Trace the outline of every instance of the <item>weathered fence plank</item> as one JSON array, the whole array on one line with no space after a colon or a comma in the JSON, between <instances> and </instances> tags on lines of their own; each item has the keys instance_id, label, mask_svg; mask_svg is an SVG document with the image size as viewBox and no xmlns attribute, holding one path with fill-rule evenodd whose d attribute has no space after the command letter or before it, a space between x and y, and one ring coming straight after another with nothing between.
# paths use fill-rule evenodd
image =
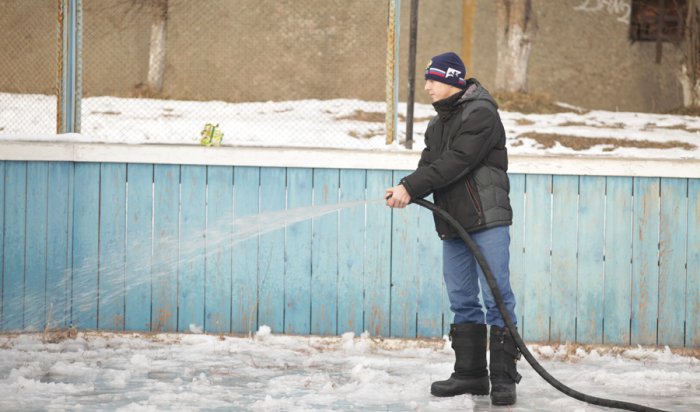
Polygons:
<instances>
[{"instance_id":1,"label":"weathered fence plank","mask_svg":"<svg viewBox=\"0 0 700 412\"><path fill-rule=\"evenodd\" d=\"M311 294L311 219L288 225L286 229L287 247L285 251L286 270L285 279L285 332L296 334L310 334L311 304L310 298ZM313 190L313 178L312 169L298 168L288 168L287 173L287 203L288 209L298 209L311 206Z\"/></svg>"},{"instance_id":2,"label":"weathered fence plank","mask_svg":"<svg viewBox=\"0 0 700 412\"><path fill-rule=\"evenodd\" d=\"M353 332L358 335L363 332L363 310L364 296L363 259L365 244L365 207L363 205L339 210L338 257L338 289L339 293L338 310L338 333ZM340 169L340 186L339 199L340 203L365 200L366 170Z\"/></svg>"},{"instance_id":3,"label":"weathered fence plank","mask_svg":"<svg viewBox=\"0 0 700 412\"><path fill-rule=\"evenodd\" d=\"M125 281L126 203L126 164L102 163L100 173L99 253L98 292L98 328L109 330L124 330Z\"/></svg>"},{"instance_id":4,"label":"weathered fence plank","mask_svg":"<svg viewBox=\"0 0 700 412\"><path fill-rule=\"evenodd\" d=\"M284 222L280 222L279 227L260 235L260 246L258 260L259 325L268 325L274 333L280 333L284 331L284 282L285 268L284 257L285 251ZM260 182L263 189L261 193L260 212L278 212L286 209L286 168L266 168L261 170Z\"/></svg>"},{"instance_id":5,"label":"weathered fence plank","mask_svg":"<svg viewBox=\"0 0 700 412\"><path fill-rule=\"evenodd\" d=\"M658 294L658 272L659 216L659 178L634 178L634 223L632 286L632 300L631 333L632 342L643 344L657 344Z\"/></svg>"},{"instance_id":6,"label":"weathered fence plank","mask_svg":"<svg viewBox=\"0 0 700 412\"><path fill-rule=\"evenodd\" d=\"M76 163L74 169L74 180L75 184L74 195L73 244L72 299L72 324L79 328L97 329L98 260L99 230L99 205L100 163Z\"/></svg>"},{"instance_id":7,"label":"weathered fence plank","mask_svg":"<svg viewBox=\"0 0 700 412\"><path fill-rule=\"evenodd\" d=\"M210 235L206 242L205 297L204 326L205 330L212 333L226 333L231 331L232 320L231 316L233 267L232 258L232 225L234 217L234 168L227 166L209 166L207 172L207 230ZM255 275L251 281L254 285ZM257 206L257 195L254 199Z\"/></svg>"},{"instance_id":8,"label":"weathered fence plank","mask_svg":"<svg viewBox=\"0 0 700 412\"><path fill-rule=\"evenodd\" d=\"M2 304L3 330L19 330L24 328L24 316L25 256L25 246L26 234L25 230L26 208L26 190L27 162L7 161L5 165L4 188L5 200L4 217L5 215L3 257L3 286L2 291L3 295Z\"/></svg>"},{"instance_id":9,"label":"weathered fence plank","mask_svg":"<svg viewBox=\"0 0 700 412\"><path fill-rule=\"evenodd\" d=\"M3 253L2 263L0 263L0 330L5 330L5 320L3 316L3 312L5 304L4 287L5 283L4 278L4 259L5 247L4 242L5 220L5 209L6 205L5 192L5 170L7 162L1 160L0 165L0 239L0 249Z\"/></svg>"},{"instance_id":10,"label":"weathered fence plank","mask_svg":"<svg viewBox=\"0 0 700 412\"><path fill-rule=\"evenodd\" d=\"M524 324L523 333L524 339L532 341L547 341L549 337L549 331L551 288L550 260L551 256L551 202L552 176L546 175L527 175L526 180L525 225L525 238L527 242L525 246L525 259L524 266L525 276L524 303L523 312Z\"/></svg>"},{"instance_id":11,"label":"weathered fence plank","mask_svg":"<svg viewBox=\"0 0 700 412\"><path fill-rule=\"evenodd\" d=\"M659 286L658 341L668 345L680 347L684 345L685 323L684 313L685 305L686 281L687 277L686 264L688 233L688 211L687 207L688 179L683 179L661 178L659 257ZM700 243L695 245L700 248Z\"/></svg>"},{"instance_id":12,"label":"weathered fence plank","mask_svg":"<svg viewBox=\"0 0 700 412\"><path fill-rule=\"evenodd\" d=\"M153 228L152 224L153 212L153 190L154 166L149 164L128 164L127 169L127 228L127 235L125 265L125 330L147 331L151 329L152 254Z\"/></svg>"},{"instance_id":13,"label":"weathered fence plank","mask_svg":"<svg viewBox=\"0 0 700 412\"><path fill-rule=\"evenodd\" d=\"M258 281L258 240L257 236L244 238L238 226L234 226L234 231L233 235L234 241L232 253L233 257L232 300L232 332L239 333L251 333L256 331L258 326L258 319L257 315L258 301L257 289ZM259 212L260 184L260 167L234 167L234 217L236 221L247 216L254 215Z\"/></svg>"},{"instance_id":14,"label":"weathered fence plank","mask_svg":"<svg viewBox=\"0 0 700 412\"><path fill-rule=\"evenodd\" d=\"M633 179L629 177L608 177L606 191L605 261L605 268L604 319L604 343L620 344L625 345L630 343L630 326L632 263L632 241L633 229L632 225L633 203L632 191L633 187Z\"/></svg>"},{"instance_id":15,"label":"weathered fence plank","mask_svg":"<svg viewBox=\"0 0 700 412\"><path fill-rule=\"evenodd\" d=\"M578 342L603 343L603 311L600 309L604 307L604 273L605 197L605 177L581 176L580 181L580 188L578 238L578 252L577 305L577 329L576 334Z\"/></svg>"},{"instance_id":16,"label":"weathered fence plank","mask_svg":"<svg viewBox=\"0 0 700 412\"><path fill-rule=\"evenodd\" d=\"M685 346L695 348L700 347L700 179L693 179L689 181L688 190L688 206L687 269L686 294L685 309L686 330L685 339Z\"/></svg>"},{"instance_id":17,"label":"weathered fence plank","mask_svg":"<svg viewBox=\"0 0 700 412\"><path fill-rule=\"evenodd\" d=\"M203 328L205 324L204 318L205 314L205 271L207 258L209 254L206 218L207 214L206 198L207 194L207 166L199 166L183 165L181 169L181 189L180 256L178 264L178 316L177 325L178 331L190 331L190 325ZM233 186L231 180L228 186Z\"/></svg>"},{"instance_id":18,"label":"weathered fence plank","mask_svg":"<svg viewBox=\"0 0 700 412\"><path fill-rule=\"evenodd\" d=\"M26 254L24 304L24 329L41 330L45 328L47 319L46 302L47 249L48 179L48 164L44 162L29 162L27 166L27 198L26 221Z\"/></svg>"},{"instance_id":19,"label":"weathered fence plank","mask_svg":"<svg viewBox=\"0 0 700 412\"><path fill-rule=\"evenodd\" d=\"M319 335L337 335L337 311L338 297L337 290L338 260L338 213L334 212L312 220L312 273L311 296L311 333ZM338 200L339 182L339 169L314 169L313 176L313 205L337 204Z\"/></svg>"},{"instance_id":20,"label":"weathered fence plank","mask_svg":"<svg viewBox=\"0 0 700 412\"><path fill-rule=\"evenodd\" d=\"M154 227L152 275L152 313L151 328L155 331L171 332L177 330L177 274L179 254L179 220L180 186L180 165L162 165L155 165L154 176Z\"/></svg>"},{"instance_id":21,"label":"weathered fence plank","mask_svg":"<svg viewBox=\"0 0 700 412\"><path fill-rule=\"evenodd\" d=\"M295 223L286 227L287 248L285 250L285 261L288 265L285 269L285 302L284 329L285 333L306 334L311 333L310 321L311 317L311 219ZM289 168L287 172L287 209L297 209L311 206L313 191L313 175L311 169Z\"/></svg>"},{"instance_id":22,"label":"weathered fence plank","mask_svg":"<svg viewBox=\"0 0 700 412\"><path fill-rule=\"evenodd\" d=\"M368 236L366 242L365 269L364 276L366 289L365 304L365 328L374 336L390 336L390 324L391 268L390 264L391 242L391 210L383 204L368 204L367 209L367 218L366 229ZM367 174L367 192L370 199L384 195L386 188L393 186L392 171L369 170Z\"/></svg>"},{"instance_id":23,"label":"weathered fence plank","mask_svg":"<svg viewBox=\"0 0 700 412\"><path fill-rule=\"evenodd\" d=\"M48 173L48 197L47 234L47 275L46 284L47 324L52 328L62 328L68 326L70 322L70 260L71 250L69 246L69 238L71 225L73 184L72 186L73 164L66 162L50 162Z\"/></svg>"},{"instance_id":24,"label":"weathered fence plank","mask_svg":"<svg viewBox=\"0 0 700 412\"><path fill-rule=\"evenodd\" d=\"M576 285L578 269L576 263L577 248L578 208L579 176L554 176L552 184L552 250L551 269L552 285L551 306L549 310L551 314L551 322L550 339L555 342L574 342L576 338L576 325L575 321L577 307L576 288L571 285Z\"/></svg>"},{"instance_id":25,"label":"weathered fence plank","mask_svg":"<svg viewBox=\"0 0 700 412\"><path fill-rule=\"evenodd\" d=\"M449 324L452 320L450 316L443 322L443 292L446 296L446 291L443 286L442 263L442 245L436 232L432 213L424 208L420 208L418 214L417 265L416 269L417 291L417 337L438 337L445 333L449 333ZM433 201L432 195L425 200ZM443 329L445 322L448 327Z\"/></svg>"},{"instance_id":26,"label":"weathered fence plank","mask_svg":"<svg viewBox=\"0 0 700 412\"><path fill-rule=\"evenodd\" d=\"M403 209L393 209L392 225L391 280L391 315L390 319L391 325L391 335L399 337L416 337L416 318L418 310L417 303L418 303L416 286L418 281L416 274L420 252L417 241L418 231L418 207L409 206ZM393 181L398 182L408 173L395 170Z\"/></svg>"}]
</instances>

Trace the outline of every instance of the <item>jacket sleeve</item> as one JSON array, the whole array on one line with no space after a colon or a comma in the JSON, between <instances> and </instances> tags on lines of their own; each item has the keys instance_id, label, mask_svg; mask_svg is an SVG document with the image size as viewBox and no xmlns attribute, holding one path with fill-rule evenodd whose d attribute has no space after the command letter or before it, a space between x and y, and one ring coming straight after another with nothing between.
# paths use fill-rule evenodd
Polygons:
<instances>
[{"instance_id":1,"label":"jacket sleeve","mask_svg":"<svg viewBox=\"0 0 700 412\"><path fill-rule=\"evenodd\" d=\"M456 135L450 140L449 147L434 161L428 164L423 161L423 155L416 171L405 177L401 182L409 193L412 198L421 198L462 178L477 166L484 159L497 143L497 137L495 132L497 119L494 113L486 108L477 108L462 123Z\"/></svg>"}]
</instances>

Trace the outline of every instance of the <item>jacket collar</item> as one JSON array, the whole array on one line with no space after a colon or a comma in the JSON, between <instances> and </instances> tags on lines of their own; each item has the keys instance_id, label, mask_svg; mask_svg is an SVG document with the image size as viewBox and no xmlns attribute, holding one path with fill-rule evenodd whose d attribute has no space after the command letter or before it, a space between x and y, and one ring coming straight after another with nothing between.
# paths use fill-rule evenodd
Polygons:
<instances>
[{"instance_id":1,"label":"jacket collar","mask_svg":"<svg viewBox=\"0 0 700 412\"><path fill-rule=\"evenodd\" d=\"M462 98L464 94L464 91L460 91L444 99L434 102L433 105L440 119L444 122L448 121L455 112L458 111L462 102Z\"/></svg>"}]
</instances>

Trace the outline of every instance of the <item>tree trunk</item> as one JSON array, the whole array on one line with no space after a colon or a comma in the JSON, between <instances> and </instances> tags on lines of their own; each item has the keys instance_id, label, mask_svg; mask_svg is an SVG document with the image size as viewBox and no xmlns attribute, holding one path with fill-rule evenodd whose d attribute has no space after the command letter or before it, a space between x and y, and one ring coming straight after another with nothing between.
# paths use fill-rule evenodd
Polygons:
<instances>
[{"instance_id":1,"label":"tree trunk","mask_svg":"<svg viewBox=\"0 0 700 412\"><path fill-rule=\"evenodd\" d=\"M151 34L150 39L149 62L148 77L146 85L148 91L153 94L159 94L162 90L165 69L166 53L166 33L168 13L168 0L150 0L151 14Z\"/></svg>"},{"instance_id":2,"label":"tree trunk","mask_svg":"<svg viewBox=\"0 0 700 412\"><path fill-rule=\"evenodd\" d=\"M511 92L527 92L527 71L530 54L537 30L535 15L532 10L531 0L497 0L497 61L495 86L496 90Z\"/></svg>"},{"instance_id":3,"label":"tree trunk","mask_svg":"<svg viewBox=\"0 0 700 412\"><path fill-rule=\"evenodd\" d=\"M683 97L683 102L685 107L700 107L700 60L698 55L700 54L700 28L698 22L698 15L700 11L700 0L689 0L685 22L683 60L680 68L679 79L682 87Z\"/></svg>"}]
</instances>

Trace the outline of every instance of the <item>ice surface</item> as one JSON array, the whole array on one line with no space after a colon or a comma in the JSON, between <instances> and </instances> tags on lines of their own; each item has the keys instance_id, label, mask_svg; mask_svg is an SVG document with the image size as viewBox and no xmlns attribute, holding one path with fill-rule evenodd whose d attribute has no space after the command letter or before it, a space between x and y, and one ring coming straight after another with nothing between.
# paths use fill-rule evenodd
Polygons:
<instances>
[{"instance_id":1,"label":"ice surface","mask_svg":"<svg viewBox=\"0 0 700 412\"><path fill-rule=\"evenodd\" d=\"M452 398L435 398L429 394L430 382L450 376L453 359L452 351L444 340L375 339L365 332L359 337L350 332L338 337L276 335L269 327L263 325L253 337L240 337L198 334L153 334L80 332L76 338L53 343L42 343L43 334L0 334L0 410L104 410L137 411L173 410L320 411L370 410L374 411L505 410L490 406L489 397L464 395ZM529 345L530 349L552 375L574 388L590 395L634 402L674 411L697 411L700 404L700 360L694 356L673 353L670 349L648 348L576 347L572 345ZM567 397L550 386L522 360L518 365L523 378L518 388L518 403L508 411L585 411L608 410L585 404Z\"/></svg>"}]
</instances>

